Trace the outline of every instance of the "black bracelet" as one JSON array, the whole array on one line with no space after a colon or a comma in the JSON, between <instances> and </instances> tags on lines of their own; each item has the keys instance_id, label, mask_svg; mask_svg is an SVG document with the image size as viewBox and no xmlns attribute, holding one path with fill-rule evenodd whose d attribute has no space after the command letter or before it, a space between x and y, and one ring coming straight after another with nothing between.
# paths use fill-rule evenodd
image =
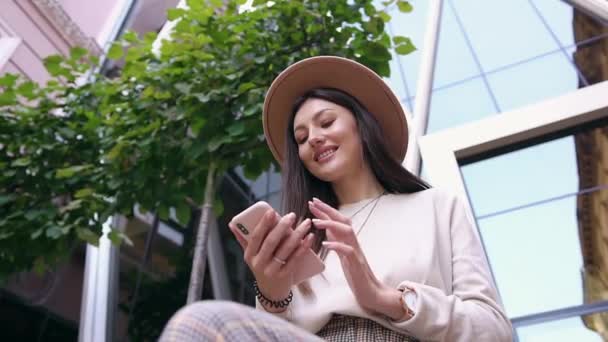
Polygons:
<instances>
[{"instance_id":1,"label":"black bracelet","mask_svg":"<svg viewBox=\"0 0 608 342\"><path fill-rule=\"evenodd\" d=\"M276 308L284 308L288 306L291 302L293 298L293 293L290 289L289 295L284 299L276 301L274 301L270 299L263 295L259 289L256 281L254 281L253 284L254 289L256 296L260 302L264 305Z\"/></svg>"}]
</instances>

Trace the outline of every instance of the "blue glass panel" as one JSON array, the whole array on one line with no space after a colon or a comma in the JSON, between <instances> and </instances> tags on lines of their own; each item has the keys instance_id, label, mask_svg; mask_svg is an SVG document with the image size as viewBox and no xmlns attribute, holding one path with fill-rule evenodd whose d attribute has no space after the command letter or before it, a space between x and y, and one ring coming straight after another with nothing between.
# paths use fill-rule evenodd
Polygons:
<instances>
[{"instance_id":1,"label":"blue glass panel","mask_svg":"<svg viewBox=\"0 0 608 342\"><path fill-rule=\"evenodd\" d=\"M493 1L465 0L451 1L464 26L484 70L488 71L542 54L559 48L530 5L527 0Z\"/></svg>"},{"instance_id":2,"label":"blue glass panel","mask_svg":"<svg viewBox=\"0 0 608 342\"><path fill-rule=\"evenodd\" d=\"M494 73L488 75L488 81L498 101L501 111L506 111L554 97L578 89L578 78L573 64L568 60L563 52L559 51L558 52Z\"/></svg>"},{"instance_id":3,"label":"blue glass panel","mask_svg":"<svg viewBox=\"0 0 608 342\"><path fill-rule=\"evenodd\" d=\"M476 215L480 216L569 193L577 192L579 179L574 141L572 137L565 137L474 163L462 167L461 172Z\"/></svg>"},{"instance_id":4,"label":"blue glass panel","mask_svg":"<svg viewBox=\"0 0 608 342\"><path fill-rule=\"evenodd\" d=\"M384 79L389 85L393 91L397 95L400 100L406 99L409 95L406 90L406 86L405 81L402 76L402 73L400 69L398 55L391 51L392 56L392 60L390 62L390 77Z\"/></svg>"},{"instance_id":5,"label":"blue glass panel","mask_svg":"<svg viewBox=\"0 0 608 342\"><path fill-rule=\"evenodd\" d=\"M549 26L563 46L574 44L574 38L572 20L573 22L573 8L563 1L547 0L532 0Z\"/></svg>"},{"instance_id":6,"label":"blue glass panel","mask_svg":"<svg viewBox=\"0 0 608 342\"><path fill-rule=\"evenodd\" d=\"M567 342L571 341L582 342L601 342L605 341L598 333L586 327L583 322L582 317L574 317L566 319L553 321L536 325L526 326L517 329L519 342ZM607 312L591 314L589 319L601 321L601 317L595 316L606 315Z\"/></svg>"},{"instance_id":7,"label":"blue glass panel","mask_svg":"<svg viewBox=\"0 0 608 342\"><path fill-rule=\"evenodd\" d=\"M454 14L450 6L444 6L442 16L440 36L438 48L435 74L434 79L434 87L439 87L453 82L462 80L479 74L480 72L475 63L469 47L467 45L463 34L455 19Z\"/></svg>"},{"instance_id":8,"label":"blue glass panel","mask_svg":"<svg viewBox=\"0 0 608 342\"><path fill-rule=\"evenodd\" d=\"M392 34L410 37L417 48L417 50L405 56L399 56L398 60L400 61L403 69L407 86L410 91L410 96L414 94L418 77L421 50L423 49L423 42L428 14L428 1L416 1L411 3L414 8L412 12L408 13L402 13L396 8L390 12L392 19L390 22Z\"/></svg>"},{"instance_id":9,"label":"blue glass panel","mask_svg":"<svg viewBox=\"0 0 608 342\"><path fill-rule=\"evenodd\" d=\"M495 278L500 293L507 313L511 318L583 304L584 294L584 286L582 277L583 261L577 216L577 195L479 220L478 224ZM601 229L600 226L591 229Z\"/></svg>"},{"instance_id":10,"label":"blue glass panel","mask_svg":"<svg viewBox=\"0 0 608 342\"><path fill-rule=\"evenodd\" d=\"M429 133L450 127L477 120L497 112L480 77L472 80L453 86L439 90L433 92L427 132Z\"/></svg>"}]
</instances>

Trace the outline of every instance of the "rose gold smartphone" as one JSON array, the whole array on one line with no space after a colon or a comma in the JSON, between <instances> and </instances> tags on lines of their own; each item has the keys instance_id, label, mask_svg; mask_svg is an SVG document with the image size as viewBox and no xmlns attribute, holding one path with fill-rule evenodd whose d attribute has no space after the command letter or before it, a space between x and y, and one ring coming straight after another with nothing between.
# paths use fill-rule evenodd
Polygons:
<instances>
[{"instance_id":1,"label":"rose gold smartphone","mask_svg":"<svg viewBox=\"0 0 608 342\"><path fill-rule=\"evenodd\" d=\"M234 228L248 241L253 231L266 212L272 208L269 204L263 201L259 201L237 215L228 224ZM294 281L296 285L309 278L317 274L322 272L325 268L323 261L314 253L312 249L308 249L300 258L297 262L296 270L294 276Z\"/></svg>"}]
</instances>

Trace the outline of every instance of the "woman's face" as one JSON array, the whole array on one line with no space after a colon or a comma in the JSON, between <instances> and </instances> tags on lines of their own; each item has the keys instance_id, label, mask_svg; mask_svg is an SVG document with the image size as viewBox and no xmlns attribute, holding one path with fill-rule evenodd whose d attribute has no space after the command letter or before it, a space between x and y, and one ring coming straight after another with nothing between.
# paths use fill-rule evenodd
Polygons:
<instances>
[{"instance_id":1,"label":"woman's face","mask_svg":"<svg viewBox=\"0 0 608 342\"><path fill-rule=\"evenodd\" d=\"M337 182L362 166L363 156L362 147L354 115L347 109L332 102L314 98L306 100L295 115L294 122L294 135L298 149L299 157L307 169L316 177L327 182Z\"/></svg>"}]
</instances>

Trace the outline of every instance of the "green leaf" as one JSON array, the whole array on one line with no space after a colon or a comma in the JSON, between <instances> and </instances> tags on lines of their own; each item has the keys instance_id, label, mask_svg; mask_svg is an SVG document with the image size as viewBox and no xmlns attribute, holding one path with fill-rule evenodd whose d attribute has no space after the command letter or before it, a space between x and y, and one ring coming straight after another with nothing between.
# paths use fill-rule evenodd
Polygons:
<instances>
[{"instance_id":1,"label":"green leaf","mask_svg":"<svg viewBox=\"0 0 608 342\"><path fill-rule=\"evenodd\" d=\"M0 106L12 106L16 104L17 104L17 98L15 92L12 90L8 90L6 91L0 92Z\"/></svg>"},{"instance_id":2,"label":"green leaf","mask_svg":"<svg viewBox=\"0 0 608 342\"><path fill-rule=\"evenodd\" d=\"M11 194L7 195L0 195L0 206L2 206L10 202L14 201L14 200L17 196L14 195L14 194Z\"/></svg>"},{"instance_id":3,"label":"green leaf","mask_svg":"<svg viewBox=\"0 0 608 342\"><path fill-rule=\"evenodd\" d=\"M167 221L169 218L169 208L166 206L161 204L158 208L157 210L157 214L160 219L164 221Z\"/></svg>"},{"instance_id":4,"label":"green leaf","mask_svg":"<svg viewBox=\"0 0 608 342\"><path fill-rule=\"evenodd\" d=\"M229 126L227 130L230 136L237 136L243 134L245 130L245 123L241 121L239 121L230 126Z\"/></svg>"},{"instance_id":5,"label":"green leaf","mask_svg":"<svg viewBox=\"0 0 608 342\"><path fill-rule=\"evenodd\" d=\"M62 56L56 55L52 55L43 59L43 63L45 67L50 74L54 76L56 76L60 74L62 69L61 64L63 60Z\"/></svg>"},{"instance_id":6,"label":"green leaf","mask_svg":"<svg viewBox=\"0 0 608 342\"><path fill-rule=\"evenodd\" d=\"M17 89L18 93L28 99L32 100L35 96L34 91L36 87L35 83L31 81L29 81L22 83Z\"/></svg>"},{"instance_id":7,"label":"green leaf","mask_svg":"<svg viewBox=\"0 0 608 342\"><path fill-rule=\"evenodd\" d=\"M111 161L117 158L121 153L122 149L126 146L125 142L121 141L112 147L112 148L105 156L105 158Z\"/></svg>"},{"instance_id":8,"label":"green leaf","mask_svg":"<svg viewBox=\"0 0 608 342\"><path fill-rule=\"evenodd\" d=\"M82 200L75 200L73 201L72 201L67 205L61 208L60 211L62 213L80 208L82 204Z\"/></svg>"},{"instance_id":9,"label":"green leaf","mask_svg":"<svg viewBox=\"0 0 608 342\"><path fill-rule=\"evenodd\" d=\"M387 13L383 11L379 11L381 12L378 12L378 16L380 17L382 21L386 23L390 21L391 20L391 16Z\"/></svg>"},{"instance_id":10,"label":"green leaf","mask_svg":"<svg viewBox=\"0 0 608 342\"><path fill-rule=\"evenodd\" d=\"M76 232L78 237L82 240L94 246L99 246L99 236L95 233L89 229L83 228L76 228Z\"/></svg>"},{"instance_id":11,"label":"green leaf","mask_svg":"<svg viewBox=\"0 0 608 342\"><path fill-rule=\"evenodd\" d=\"M183 16L186 12L183 8L172 8L167 11L167 19L172 21L177 19Z\"/></svg>"},{"instance_id":12,"label":"green leaf","mask_svg":"<svg viewBox=\"0 0 608 342\"><path fill-rule=\"evenodd\" d=\"M44 230L42 227L40 228L39 228L29 235L31 239L36 239L41 236Z\"/></svg>"},{"instance_id":13,"label":"green leaf","mask_svg":"<svg viewBox=\"0 0 608 342\"><path fill-rule=\"evenodd\" d=\"M87 197L93 194L94 192L95 191L91 188L85 188L78 190L74 195L75 198L80 198Z\"/></svg>"},{"instance_id":14,"label":"green leaf","mask_svg":"<svg viewBox=\"0 0 608 342\"><path fill-rule=\"evenodd\" d=\"M0 86L5 87L12 87L16 82L16 80L20 77L17 75L9 73L8 73L0 77Z\"/></svg>"},{"instance_id":15,"label":"green leaf","mask_svg":"<svg viewBox=\"0 0 608 342\"><path fill-rule=\"evenodd\" d=\"M70 58L73 60L78 60L80 59L88 53L87 49L77 46L76 47L72 47L70 50Z\"/></svg>"},{"instance_id":16,"label":"green leaf","mask_svg":"<svg viewBox=\"0 0 608 342\"><path fill-rule=\"evenodd\" d=\"M74 176L74 175L90 168L91 168L91 165L77 165L69 167L65 168L59 169L56 171L55 177L59 179L68 178Z\"/></svg>"},{"instance_id":17,"label":"green leaf","mask_svg":"<svg viewBox=\"0 0 608 342\"><path fill-rule=\"evenodd\" d=\"M240 94L244 93L247 91L251 89L256 88L256 86L255 84L251 82L246 82L248 83L243 83L239 85L239 87L237 91Z\"/></svg>"},{"instance_id":18,"label":"green leaf","mask_svg":"<svg viewBox=\"0 0 608 342\"><path fill-rule=\"evenodd\" d=\"M123 55L123 48L121 44L117 42L114 42L108 51L107 56L108 58L116 60L121 58Z\"/></svg>"},{"instance_id":19,"label":"green leaf","mask_svg":"<svg viewBox=\"0 0 608 342\"><path fill-rule=\"evenodd\" d=\"M182 82L180 82L175 84L175 88L184 94L188 95L189 94L192 87L192 86L193 85Z\"/></svg>"},{"instance_id":20,"label":"green leaf","mask_svg":"<svg viewBox=\"0 0 608 342\"><path fill-rule=\"evenodd\" d=\"M198 137L200 131L205 125L207 121L204 116L196 116L193 118L193 122L191 126L191 130L194 136L194 137Z\"/></svg>"},{"instance_id":21,"label":"green leaf","mask_svg":"<svg viewBox=\"0 0 608 342\"><path fill-rule=\"evenodd\" d=\"M181 201L175 209L176 211L176 215L179 222L181 225L186 226L190 220L191 212L190 206L186 203Z\"/></svg>"},{"instance_id":22,"label":"green leaf","mask_svg":"<svg viewBox=\"0 0 608 342\"><path fill-rule=\"evenodd\" d=\"M51 225L51 226L47 228L45 233L46 237L48 237L52 239L57 239L63 235L63 231L62 231L61 227L55 225Z\"/></svg>"},{"instance_id":23,"label":"green leaf","mask_svg":"<svg viewBox=\"0 0 608 342\"><path fill-rule=\"evenodd\" d=\"M137 42L138 38L137 33L131 30L125 32L122 37L124 40L130 43L134 43Z\"/></svg>"},{"instance_id":24,"label":"green leaf","mask_svg":"<svg viewBox=\"0 0 608 342\"><path fill-rule=\"evenodd\" d=\"M394 51L401 55L405 55L410 53L416 50L416 48L413 43L408 39L410 38L406 38L407 40L407 42L401 44L396 46Z\"/></svg>"},{"instance_id":25,"label":"green leaf","mask_svg":"<svg viewBox=\"0 0 608 342\"><path fill-rule=\"evenodd\" d=\"M404 36L400 36L396 35L391 39L393 39L393 43L398 44L396 45L410 42L411 43L410 39Z\"/></svg>"},{"instance_id":26,"label":"green leaf","mask_svg":"<svg viewBox=\"0 0 608 342\"><path fill-rule=\"evenodd\" d=\"M220 136L212 139L208 144L208 151L213 152L220 148L223 144L227 143L232 141L232 137L228 136Z\"/></svg>"},{"instance_id":27,"label":"green leaf","mask_svg":"<svg viewBox=\"0 0 608 342\"><path fill-rule=\"evenodd\" d=\"M122 232L117 229L113 229L107 234L108 238L114 245L119 246L120 246L122 242L126 242L125 243L130 246L133 246L133 243L130 238Z\"/></svg>"},{"instance_id":28,"label":"green leaf","mask_svg":"<svg viewBox=\"0 0 608 342\"><path fill-rule=\"evenodd\" d=\"M412 5L407 1L402 0L398 0L397 2L397 6L398 6L400 12L404 13L408 13L412 11L413 9Z\"/></svg>"},{"instance_id":29,"label":"green leaf","mask_svg":"<svg viewBox=\"0 0 608 342\"><path fill-rule=\"evenodd\" d=\"M39 276L42 276L45 272L47 268L47 266L45 262L43 257L39 257L35 259L33 267L34 272Z\"/></svg>"},{"instance_id":30,"label":"green leaf","mask_svg":"<svg viewBox=\"0 0 608 342\"><path fill-rule=\"evenodd\" d=\"M16 167L24 167L30 165L31 161L30 158L26 157L22 157L22 158L17 159L11 163L11 166Z\"/></svg>"}]
</instances>

